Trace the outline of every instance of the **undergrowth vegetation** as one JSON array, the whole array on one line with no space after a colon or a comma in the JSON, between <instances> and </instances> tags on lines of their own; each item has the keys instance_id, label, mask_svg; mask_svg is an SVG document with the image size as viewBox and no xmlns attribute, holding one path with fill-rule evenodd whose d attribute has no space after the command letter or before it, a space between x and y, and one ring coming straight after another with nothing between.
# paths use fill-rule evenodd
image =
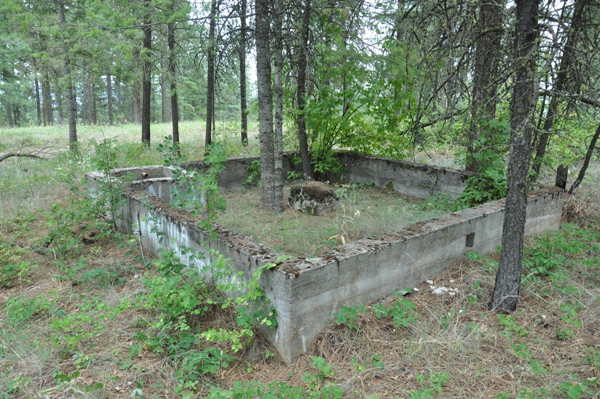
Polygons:
<instances>
[{"instance_id":1,"label":"undergrowth vegetation","mask_svg":"<svg viewBox=\"0 0 600 399\"><path fill-rule=\"evenodd\" d=\"M257 282L271 265L266 265L251 276L234 276L226 259L216 252L182 254L210 261L210 274L185 267L178 253L166 250L158 260L147 257L135 236L118 234L108 216L119 202L121 186L106 179L101 196L93 200L86 198L81 172L93 169L105 170L137 163L169 163L188 187L202 187L209 196L197 202L192 191L179 193L179 205L215 221L223 207L212 173L188 175L176 168L193 153L180 153L165 143L160 152L107 139L82 145L79 154L60 153L46 160L14 159L0 163L0 398L162 398L187 397L232 398L472 398L595 398L600 390L600 221L597 208L598 194L593 185L581 199L569 198L569 221L560 230L527 239L519 310L509 315L498 315L488 310L497 264L497 253L486 256L475 253L419 287L411 287L380 302L362 306L340 308L335 319L295 365L285 365L269 347L257 327L277 328L277 315ZM454 205L445 197L437 196L426 199L422 211L447 211ZM212 171L217 171L225 153L216 146L211 151ZM434 295L429 285L452 287L454 295ZM346 186L343 195L352 196L355 190ZM345 232L353 226L346 220ZM352 208L346 215L356 217Z\"/></svg>"}]
</instances>

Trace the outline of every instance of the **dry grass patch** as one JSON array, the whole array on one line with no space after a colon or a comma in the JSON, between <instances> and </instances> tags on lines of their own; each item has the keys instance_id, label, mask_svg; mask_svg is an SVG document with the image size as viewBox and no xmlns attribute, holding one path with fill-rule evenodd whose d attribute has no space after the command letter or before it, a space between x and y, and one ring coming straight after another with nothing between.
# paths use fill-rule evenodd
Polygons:
<instances>
[{"instance_id":1,"label":"dry grass patch","mask_svg":"<svg viewBox=\"0 0 600 399\"><path fill-rule=\"evenodd\" d=\"M337 245L378 234L399 230L411 224L447 213L448 209L427 207L427 201L401 195L390 189L384 189L370 185L352 184L336 185L336 192L340 200L340 209L318 216L309 215L296 211L287 206L282 214L276 214L260 207L260 189L252 188L223 194L227 203L227 210L218 216L217 223L283 253L299 256L318 256ZM284 201L289 197L290 185L284 188Z\"/></svg>"}]
</instances>

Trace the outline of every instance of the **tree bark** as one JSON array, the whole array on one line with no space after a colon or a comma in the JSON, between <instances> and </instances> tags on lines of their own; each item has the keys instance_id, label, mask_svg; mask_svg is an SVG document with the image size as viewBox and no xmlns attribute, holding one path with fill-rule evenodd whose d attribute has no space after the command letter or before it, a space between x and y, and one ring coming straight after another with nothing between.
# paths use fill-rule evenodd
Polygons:
<instances>
[{"instance_id":1,"label":"tree bark","mask_svg":"<svg viewBox=\"0 0 600 399\"><path fill-rule=\"evenodd\" d=\"M97 113L97 104L96 91L96 87L95 83L91 82L89 86L89 90L90 100L89 102L90 106L90 123L94 125L98 124Z\"/></svg>"},{"instance_id":2,"label":"tree bark","mask_svg":"<svg viewBox=\"0 0 600 399\"><path fill-rule=\"evenodd\" d=\"M34 78L34 84L36 104L37 123L38 127L42 125L42 112L41 107L40 90L38 77L37 70L37 65L35 58L33 58L32 62ZM46 119L44 117L44 124L45 126L45 121Z\"/></svg>"},{"instance_id":3,"label":"tree bark","mask_svg":"<svg viewBox=\"0 0 600 399\"><path fill-rule=\"evenodd\" d=\"M569 80L569 75L575 56L575 49L577 44L577 40L582 19L583 10L587 4L588 0L575 0L573 15L559 67L554 85L554 93L551 99L546 116L533 163L533 179L535 180L539 174L550 136L558 110L560 98L559 92L563 91Z\"/></svg>"},{"instance_id":4,"label":"tree bark","mask_svg":"<svg viewBox=\"0 0 600 399\"><path fill-rule=\"evenodd\" d=\"M13 118L12 109L12 105L9 103L7 103L6 106L7 118L7 122L9 127L13 127L15 126Z\"/></svg>"},{"instance_id":5,"label":"tree bark","mask_svg":"<svg viewBox=\"0 0 600 399\"><path fill-rule=\"evenodd\" d=\"M568 192L569 194L573 194L575 189L580 185L584 178L588 167L599 137L600 135L600 125L599 125L593 137L587 150L584 162L576 179L570 188Z\"/></svg>"},{"instance_id":6,"label":"tree bark","mask_svg":"<svg viewBox=\"0 0 600 399\"><path fill-rule=\"evenodd\" d=\"M138 80L132 83L131 91L132 101L132 115L131 113L132 122L137 124L141 122L140 113L141 104L141 100L140 85Z\"/></svg>"},{"instance_id":7,"label":"tree bark","mask_svg":"<svg viewBox=\"0 0 600 399\"><path fill-rule=\"evenodd\" d=\"M86 76L86 72L84 72L82 87L81 106L81 117L83 124L89 125L91 120L90 89L90 85L88 81L88 76ZM84 63L83 67L84 71L86 69L86 65Z\"/></svg>"},{"instance_id":8,"label":"tree bark","mask_svg":"<svg viewBox=\"0 0 600 399\"><path fill-rule=\"evenodd\" d=\"M485 122L495 118L497 99L497 89L495 83L499 63L500 53L499 49L503 33L503 20L505 0L479 0L479 18L477 31L480 32L476 42L475 65L473 83L473 97L471 107L471 122L468 133L467 160L466 171L481 172L477 156L483 149L482 140L486 145L490 145L493 139L490 134L486 134L481 128L481 121Z\"/></svg>"},{"instance_id":9,"label":"tree bark","mask_svg":"<svg viewBox=\"0 0 600 399\"><path fill-rule=\"evenodd\" d=\"M305 178L314 179L314 171L311 162L306 131L305 114L306 77L308 45L310 24L311 0L305 0L305 5L303 13L301 33L301 41L298 53L298 77L296 98L297 106L297 129L302 167Z\"/></svg>"},{"instance_id":10,"label":"tree bark","mask_svg":"<svg viewBox=\"0 0 600 399\"><path fill-rule=\"evenodd\" d=\"M282 136L283 126L283 30L283 0L275 0L274 5L274 17L275 21L274 28L274 65L275 103L275 126L274 149L274 194L273 203L275 212L280 213L284 211L283 196Z\"/></svg>"},{"instance_id":11,"label":"tree bark","mask_svg":"<svg viewBox=\"0 0 600 399\"><path fill-rule=\"evenodd\" d=\"M73 88L72 78L70 68L70 58L68 54L68 48L65 37L64 28L66 23L65 10L65 4L63 0L59 0L59 17L62 36L63 58L63 68L65 79L67 80L66 91L68 115L69 135L69 145L71 150L76 150L77 144L77 132L76 125L77 111L75 94Z\"/></svg>"},{"instance_id":12,"label":"tree bark","mask_svg":"<svg viewBox=\"0 0 600 399\"><path fill-rule=\"evenodd\" d=\"M113 103L112 77L110 73L106 76L107 97L108 119L111 126L114 124Z\"/></svg>"},{"instance_id":13,"label":"tree bark","mask_svg":"<svg viewBox=\"0 0 600 399\"><path fill-rule=\"evenodd\" d=\"M216 0L211 0L211 7L209 29L209 39L207 61L207 98L206 119L205 142L205 149L212 143L212 133L214 112L215 96L215 69L216 47L215 39L216 19L217 7Z\"/></svg>"},{"instance_id":14,"label":"tree bark","mask_svg":"<svg viewBox=\"0 0 600 399\"><path fill-rule=\"evenodd\" d=\"M269 0L255 0L256 18L256 29L255 27L257 77L259 112L260 165L261 177L261 197L263 208L272 209L274 205L274 182L275 178L274 165L273 117L273 99L271 83L271 64L270 41L270 19Z\"/></svg>"},{"instance_id":15,"label":"tree bark","mask_svg":"<svg viewBox=\"0 0 600 399\"><path fill-rule=\"evenodd\" d=\"M239 60L240 86L240 101L241 123L241 139L242 145L247 146L248 144L248 137L247 133L248 128L247 113L247 99L246 76L246 51L247 29L246 22L247 4L247 0L241 0L240 23L240 37Z\"/></svg>"},{"instance_id":16,"label":"tree bark","mask_svg":"<svg viewBox=\"0 0 600 399\"><path fill-rule=\"evenodd\" d=\"M57 111L57 123L61 126L64 120L63 107L63 94L57 77L53 75L55 86L56 105Z\"/></svg>"},{"instance_id":17,"label":"tree bark","mask_svg":"<svg viewBox=\"0 0 600 399\"><path fill-rule=\"evenodd\" d=\"M167 38L169 54L168 62L169 66L170 89L171 107L172 135L174 145L178 146L180 141L179 132L179 116L178 95L177 91L176 68L175 39L175 33L174 22L170 21L167 25ZM174 10L174 5L172 0L170 6L171 15Z\"/></svg>"},{"instance_id":18,"label":"tree bark","mask_svg":"<svg viewBox=\"0 0 600 399\"><path fill-rule=\"evenodd\" d=\"M539 46L538 13L540 0L517 0L517 14L514 53L515 82L511 107L511 133L510 144L511 148L508 166L508 190L505 205L501 258L496 277L491 309L497 312L506 312L515 310L518 302L521 278L523 243L526 214L528 185L527 176L531 154L531 138L534 127L533 115L537 97L536 80L536 65Z\"/></svg>"},{"instance_id":19,"label":"tree bark","mask_svg":"<svg viewBox=\"0 0 600 399\"><path fill-rule=\"evenodd\" d=\"M151 136L150 126L151 118L151 62L152 40L151 9L151 0L144 0L144 14L143 27L142 27L144 36L143 43L143 69L142 92L142 135L141 140L146 146L150 146Z\"/></svg>"},{"instance_id":20,"label":"tree bark","mask_svg":"<svg viewBox=\"0 0 600 399\"><path fill-rule=\"evenodd\" d=\"M53 108L51 90L50 78L48 72L46 71L43 78L42 83L42 99L44 119L46 124L51 126L54 125Z\"/></svg>"}]
</instances>

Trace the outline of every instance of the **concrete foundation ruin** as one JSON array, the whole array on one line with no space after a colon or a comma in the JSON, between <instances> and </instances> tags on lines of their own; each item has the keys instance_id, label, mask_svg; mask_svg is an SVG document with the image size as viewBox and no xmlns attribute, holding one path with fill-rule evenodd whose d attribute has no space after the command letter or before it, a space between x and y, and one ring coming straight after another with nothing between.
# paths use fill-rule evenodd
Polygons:
<instances>
[{"instance_id":1,"label":"concrete foundation ruin","mask_svg":"<svg viewBox=\"0 0 600 399\"><path fill-rule=\"evenodd\" d=\"M317 336L332 320L341 307L370 303L398 291L416 286L463 258L470 249L484 254L495 249L501 242L504 208L504 199L412 225L402 230L363 239L338 246L320 257L307 259L293 258L264 273L259 282L277 311L278 325L276 329L264 328L264 332L285 363L293 362L306 351ZM122 231L130 234L140 230L144 248L157 256L160 248L172 248L184 262L203 269L207 260L200 260L178 251L180 247L207 253L209 246L229 258L233 268L250 276L261 265L275 261L281 255L272 249L218 225L214 225L217 235L214 239L197 227L197 219L188 212L170 208L173 169L161 166L115 169L112 173L116 177L131 174L134 180L127 184L126 201L118 211L116 225ZM330 181L372 183L378 186L391 188L402 194L423 198L432 194L443 193L454 199L464 190L469 175L458 171L421 164L343 153L337 154L344 170L339 174L327 176ZM559 228L563 203L562 190L549 187L530 192L528 199L526 231L528 235ZM239 190L247 180L253 158L233 158L226 161L225 170L218 178L221 190ZM92 172L85 175L91 195L98 190L103 174ZM206 167L201 161L182 165L186 170L201 170ZM296 169L292 164L290 155L284 158L284 173Z\"/></svg>"}]
</instances>

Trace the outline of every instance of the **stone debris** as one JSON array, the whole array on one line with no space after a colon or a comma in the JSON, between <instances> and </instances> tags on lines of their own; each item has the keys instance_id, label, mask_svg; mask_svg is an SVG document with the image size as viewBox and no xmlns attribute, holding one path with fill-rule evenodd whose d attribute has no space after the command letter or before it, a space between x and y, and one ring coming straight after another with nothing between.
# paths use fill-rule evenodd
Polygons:
<instances>
[{"instance_id":1,"label":"stone debris","mask_svg":"<svg viewBox=\"0 0 600 399\"><path fill-rule=\"evenodd\" d=\"M437 295L442 295L447 294L451 296L455 296L459 291L459 289L457 288L447 287L443 285L438 286L434 285L434 281L432 280L426 280L425 282L428 284L432 294ZM450 280L450 283L455 283L455 280ZM414 291L419 291L419 289L414 287Z\"/></svg>"}]
</instances>

